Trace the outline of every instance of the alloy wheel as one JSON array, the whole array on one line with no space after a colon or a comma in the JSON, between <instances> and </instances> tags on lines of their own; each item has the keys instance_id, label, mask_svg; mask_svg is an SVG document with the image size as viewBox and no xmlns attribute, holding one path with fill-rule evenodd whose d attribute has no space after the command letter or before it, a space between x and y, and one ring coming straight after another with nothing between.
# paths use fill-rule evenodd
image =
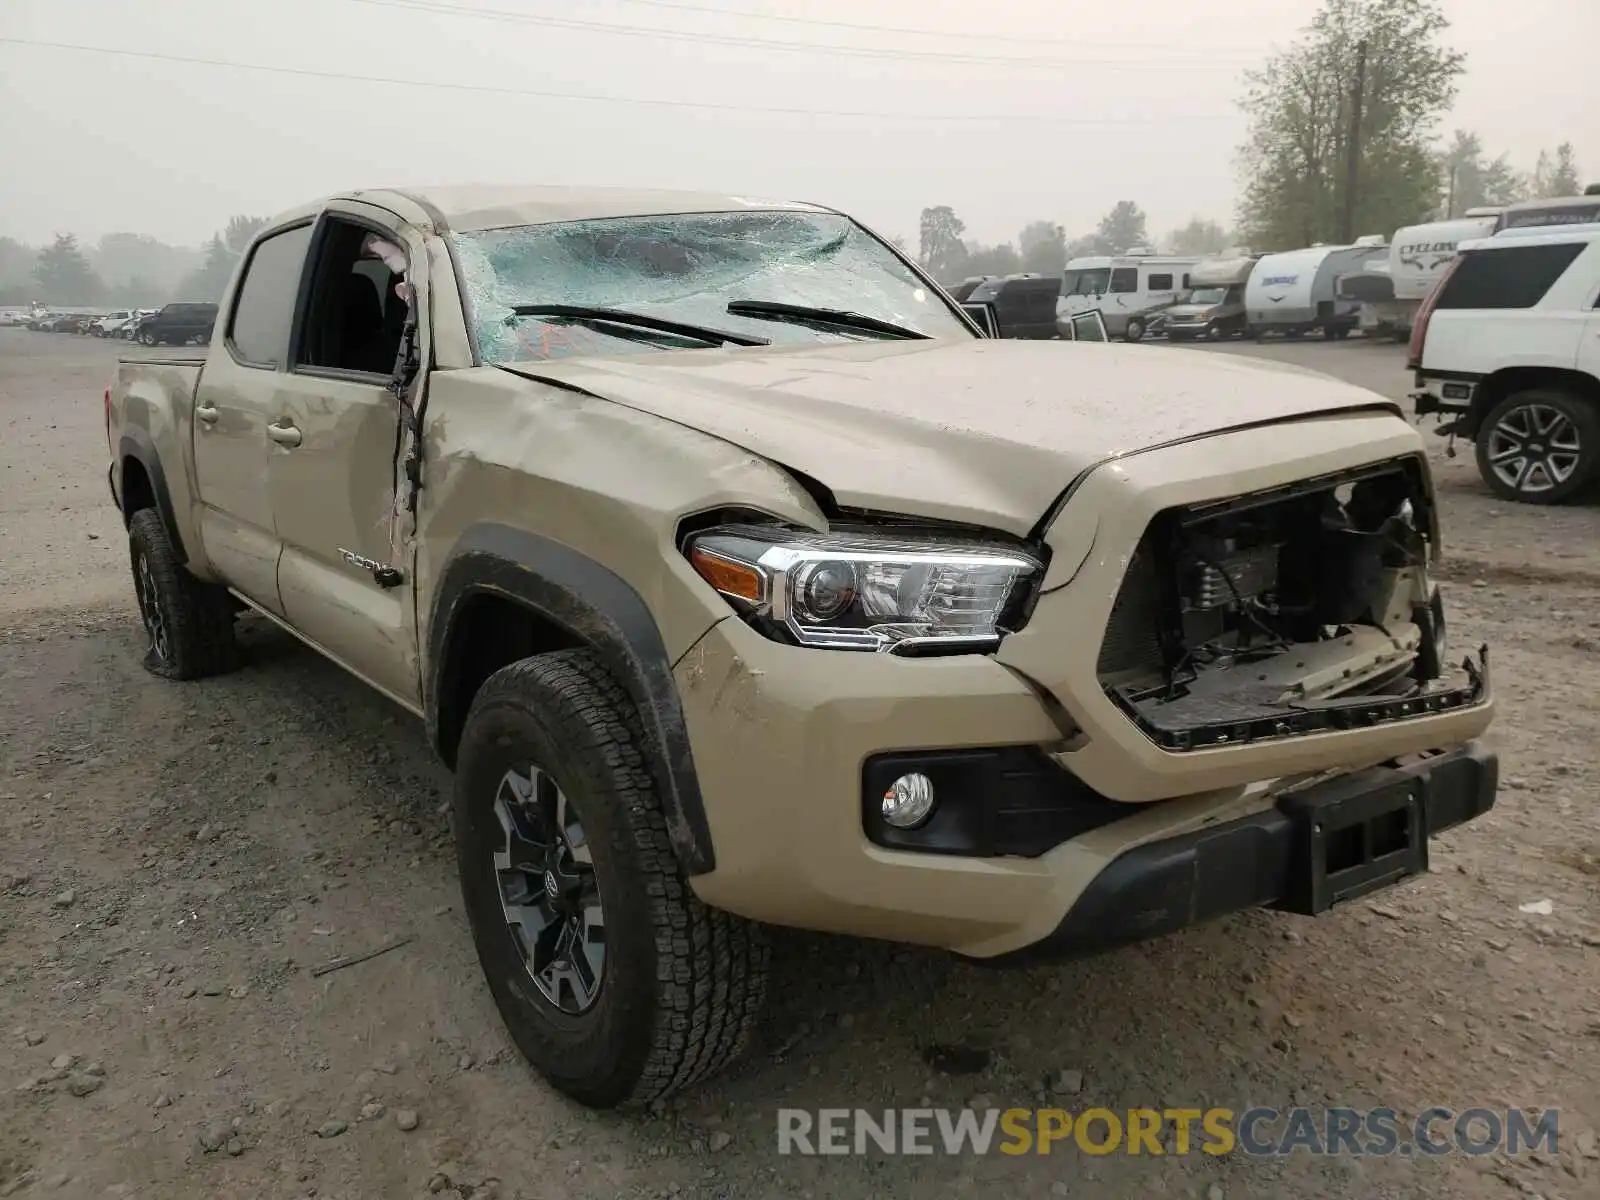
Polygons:
<instances>
[{"instance_id":1,"label":"alloy wheel","mask_svg":"<svg viewBox=\"0 0 1600 1200\"><path fill-rule=\"evenodd\" d=\"M141 553L137 555L135 580L137 601L142 621L149 637L153 653L161 662L168 662L170 650L168 634L161 608L153 572L147 557Z\"/></svg>"},{"instance_id":2,"label":"alloy wheel","mask_svg":"<svg viewBox=\"0 0 1600 1200\"><path fill-rule=\"evenodd\" d=\"M545 1000L567 1015L580 1015L594 1005L604 979L606 952L605 923L592 856L582 825L562 789L543 771L531 765L526 771L508 770L500 781L493 810L503 834L493 860L504 918L531 980Z\"/></svg>"},{"instance_id":3,"label":"alloy wheel","mask_svg":"<svg viewBox=\"0 0 1600 1200\"><path fill-rule=\"evenodd\" d=\"M1546 492L1566 482L1578 468L1583 453L1578 429L1567 416L1553 406L1531 403L1511 409L1490 430L1487 447L1488 465L1508 488L1521 493L1536 494Z\"/></svg>"}]
</instances>

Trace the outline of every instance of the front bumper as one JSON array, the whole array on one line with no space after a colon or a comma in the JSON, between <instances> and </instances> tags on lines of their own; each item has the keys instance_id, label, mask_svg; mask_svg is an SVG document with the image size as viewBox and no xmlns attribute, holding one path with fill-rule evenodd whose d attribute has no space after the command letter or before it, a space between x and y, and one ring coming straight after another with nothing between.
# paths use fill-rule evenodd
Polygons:
<instances>
[{"instance_id":1,"label":"front bumper","mask_svg":"<svg viewBox=\"0 0 1600 1200\"><path fill-rule=\"evenodd\" d=\"M1421 450L1417 432L1390 411L1346 413L1201 438L1123 459L1091 473L1074 489L1045 536L1053 551L1033 616L993 654L923 659L805 649L773 643L732 615L716 623L674 667L717 865L690 883L703 902L763 922L947 948L980 959L1006 954L1052 938L1103 874L1132 851L1275 811L1279 795L1299 782L1360 771L1472 741L1490 724L1493 700L1373 725L1177 752L1161 748L1106 696L1098 680L1099 635L1105 628L1136 545L1157 511L1220 496L1257 491ZM973 788L1007 810L1004 821L952 825L945 845L910 848L873 832L867 807L884 782L870 773L881 763L909 770L918 754L1009 748L1031 751L1015 789ZM1053 804L1039 759L1070 777L1074 811L1038 813Z\"/></svg>"},{"instance_id":2,"label":"front bumper","mask_svg":"<svg viewBox=\"0 0 1600 1200\"><path fill-rule=\"evenodd\" d=\"M1494 804L1498 775L1497 757L1476 741L1451 752L1405 765L1383 766L1343 776L1283 795L1268 810L1194 832L1141 845L1116 859L1092 882L1052 934L1025 949L987 961L995 965L1019 965L1047 959L1080 957L1159 936L1234 912L1262 906L1311 916L1428 870L1428 839L1487 812Z\"/></svg>"}]
</instances>

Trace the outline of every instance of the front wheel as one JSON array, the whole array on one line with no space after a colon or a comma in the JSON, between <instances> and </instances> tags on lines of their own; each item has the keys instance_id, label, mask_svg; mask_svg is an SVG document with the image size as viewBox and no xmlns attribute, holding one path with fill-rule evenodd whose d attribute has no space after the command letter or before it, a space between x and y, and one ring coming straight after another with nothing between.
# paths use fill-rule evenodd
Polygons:
<instances>
[{"instance_id":1,"label":"front wheel","mask_svg":"<svg viewBox=\"0 0 1600 1200\"><path fill-rule=\"evenodd\" d=\"M1517 393L1501 401L1486 415L1476 438L1476 455L1481 477L1495 494L1505 499L1537 504L1559 504L1580 496L1600 478L1600 410L1593 401L1561 390L1540 388Z\"/></svg>"},{"instance_id":2,"label":"front wheel","mask_svg":"<svg viewBox=\"0 0 1600 1200\"><path fill-rule=\"evenodd\" d=\"M1125 341L1132 343L1140 342L1145 333L1145 323L1139 318L1130 318L1126 326L1124 336Z\"/></svg>"},{"instance_id":3,"label":"front wheel","mask_svg":"<svg viewBox=\"0 0 1600 1200\"><path fill-rule=\"evenodd\" d=\"M138 339L141 344L148 346L153 346L157 344L157 338L154 330L143 330L138 334Z\"/></svg>"},{"instance_id":4,"label":"front wheel","mask_svg":"<svg viewBox=\"0 0 1600 1200\"><path fill-rule=\"evenodd\" d=\"M643 749L645 736L629 696L589 651L562 651L521 660L498 671L483 685L468 714L457 757L454 816L461 888L480 962L501 1017L523 1055L551 1084L582 1104L602 1108L645 1103L671 1094L735 1061L751 1039L766 991L767 945L760 927L700 903L679 868Z\"/></svg>"}]
</instances>

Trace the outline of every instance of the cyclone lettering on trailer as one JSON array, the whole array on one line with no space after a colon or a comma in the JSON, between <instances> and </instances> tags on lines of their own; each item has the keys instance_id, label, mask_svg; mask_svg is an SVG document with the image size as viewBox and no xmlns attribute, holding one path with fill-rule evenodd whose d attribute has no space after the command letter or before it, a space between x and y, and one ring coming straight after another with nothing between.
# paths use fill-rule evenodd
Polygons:
<instances>
[{"instance_id":1,"label":"cyclone lettering on trailer","mask_svg":"<svg viewBox=\"0 0 1600 1200\"><path fill-rule=\"evenodd\" d=\"M1285 287L1294 285L1298 279L1298 275L1285 275L1283 276L1275 276L1264 278L1262 282L1262 287L1268 287L1281 286Z\"/></svg>"},{"instance_id":2,"label":"cyclone lettering on trailer","mask_svg":"<svg viewBox=\"0 0 1600 1200\"><path fill-rule=\"evenodd\" d=\"M1438 242L1398 246L1396 251L1399 261L1404 265L1426 272L1434 272L1450 261L1456 254L1457 242Z\"/></svg>"}]
</instances>

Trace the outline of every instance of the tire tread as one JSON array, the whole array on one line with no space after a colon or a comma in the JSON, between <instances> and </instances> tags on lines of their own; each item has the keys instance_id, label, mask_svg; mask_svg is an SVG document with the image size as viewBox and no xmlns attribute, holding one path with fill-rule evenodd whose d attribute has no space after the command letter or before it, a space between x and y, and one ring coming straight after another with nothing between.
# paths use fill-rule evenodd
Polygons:
<instances>
[{"instance_id":1,"label":"tire tread","mask_svg":"<svg viewBox=\"0 0 1600 1200\"><path fill-rule=\"evenodd\" d=\"M146 661L147 668L157 675L177 680L191 680L228 673L240 665L239 649L234 634L234 612L224 588L197 579L177 559L165 526L157 510L146 508L134 512L128 522L131 554L144 556L150 565L166 623L171 662L163 662L151 651Z\"/></svg>"},{"instance_id":2,"label":"tire tread","mask_svg":"<svg viewBox=\"0 0 1600 1200\"><path fill-rule=\"evenodd\" d=\"M623 687L591 650L562 650L521 660L497 671L480 689L472 708L507 702L526 704L529 696L557 694L566 700L559 712L545 712L567 747L586 747L601 756L597 766L612 782L648 901L656 951L658 990L649 1052L632 1093L621 1102L633 1106L664 1098L724 1069L748 1049L764 1003L768 965L767 941L759 926L699 902L680 870L643 750L643 735L635 707Z\"/></svg>"}]
</instances>

